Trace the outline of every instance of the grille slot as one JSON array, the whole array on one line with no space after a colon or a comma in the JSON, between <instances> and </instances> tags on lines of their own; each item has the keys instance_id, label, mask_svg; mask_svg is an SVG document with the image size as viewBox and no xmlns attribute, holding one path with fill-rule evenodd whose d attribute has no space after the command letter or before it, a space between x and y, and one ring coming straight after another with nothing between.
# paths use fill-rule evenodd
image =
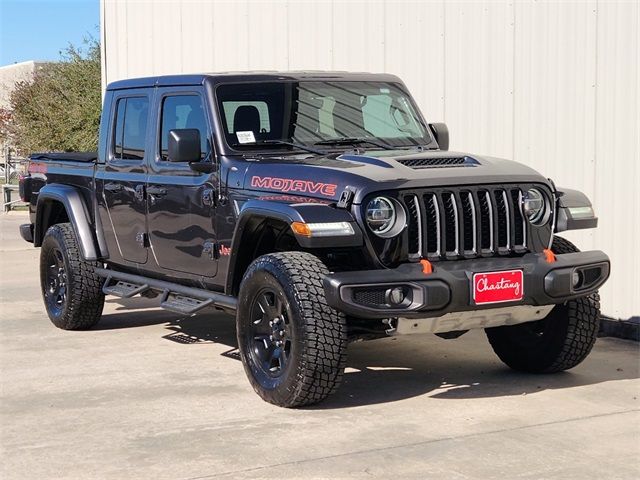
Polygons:
<instances>
[{"instance_id":1,"label":"grille slot","mask_svg":"<svg viewBox=\"0 0 640 480\"><path fill-rule=\"evenodd\" d=\"M408 213L408 246L410 259L428 258L434 260L465 258L472 258L480 256L503 255L528 252L527 237L528 224L521 211L522 192L520 188L467 187L459 190L440 190L418 194L409 193L404 196L403 200Z\"/></svg>"},{"instance_id":2,"label":"grille slot","mask_svg":"<svg viewBox=\"0 0 640 480\"><path fill-rule=\"evenodd\" d=\"M525 234L526 228L526 219L525 219L521 208L523 195L521 189L511 189L511 195L513 208L514 220L513 224L514 228L513 235L513 246L516 251L526 251L526 238Z\"/></svg>"},{"instance_id":3,"label":"grille slot","mask_svg":"<svg viewBox=\"0 0 640 480\"><path fill-rule=\"evenodd\" d=\"M471 192L466 191L460 193L460 199L462 216L463 236L463 252L465 256L473 256L476 252L476 239L477 235L475 203Z\"/></svg>"},{"instance_id":4,"label":"grille slot","mask_svg":"<svg viewBox=\"0 0 640 480\"><path fill-rule=\"evenodd\" d=\"M506 200L506 193L502 190L494 190L495 209L494 207L497 221L497 249L498 253L507 253L509 249L510 226L508 206Z\"/></svg>"},{"instance_id":5,"label":"grille slot","mask_svg":"<svg viewBox=\"0 0 640 480\"><path fill-rule=\"evenodd\" d=\"M420 259L422 255L422 229L419 227L422 225L420 207L418 197L415 195L410 195L404 198L404 202L408 213L408 228L409 246L408 244L410 258L411 260Z\"/></svg>"},{"instance_id":6,"label":"grille slot","mask_svg":"<svg viewBox=\"0 0 640 480\"><path fill-rule=\"evenodd\" d=\"M455 195L452 193L446 193L442 195L444 212L445 234L445 252L446 256L457 256L459 252L459 225L458 220L459 218Z\"/></svg>"},{"instance_id":7,"label":"grille slot","mask_svg":"<svg viewBox=\"0 0 640 480\"><path fill-rule=\"evenodd\" d=\"M480 215L480 230L481 252L485 254L489 254L493 253L494 224L493 219L493 210L490 193L487 191L479 191L477 193Z\"/></svg>"},{"instance_id":8,"label":"grille slot","mask_svg":"<svg viewBox=\"0 0 640 480\"><path fill-rule=\"evenodd\" d=\"M426 217L423 229L426 227L426 250L428 258L439 257L441 253L441 235L440 212L436 194L431 194L423 197L425 205Z\"/></svg>"}]
</instances>

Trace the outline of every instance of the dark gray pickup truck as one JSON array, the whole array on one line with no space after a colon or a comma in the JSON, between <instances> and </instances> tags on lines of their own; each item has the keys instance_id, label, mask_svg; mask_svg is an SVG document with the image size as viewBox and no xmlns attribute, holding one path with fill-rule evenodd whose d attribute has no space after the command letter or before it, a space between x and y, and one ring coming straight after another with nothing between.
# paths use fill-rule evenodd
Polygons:
<instances>
[{"instance_id":1,"label":"dark gray pickup truck","mask_svg":"<svg viewBox=\"0 0 640 480\"><path fill-rule=\"evenodd\" d=\"M20 186L22 198L30 203L30 223L20 227L23 238L41 249L41 285L47 312L53 324L64 329L89 329L100 320L105 295L159 297L159 306L188 316L208 307L236 313L238 346L248 378L260 397L279 406L292 407L320 402L339 387L345 366L349 340L425 332L453 339L472 329L484 328L494 352L510 367L527 372L556 372L574 367L588 355L595 341L599 320L598 288L608 279L609 257L599 251L581 252L557 232L597 226L591 202L580 192L559 187L529 167L513 162L469 153L449 152L446 125L426 123L403 83L393 75L289 72L166 76L118 81L106 87L98 153L34 154Z\"/></svg>"}]
</instances>

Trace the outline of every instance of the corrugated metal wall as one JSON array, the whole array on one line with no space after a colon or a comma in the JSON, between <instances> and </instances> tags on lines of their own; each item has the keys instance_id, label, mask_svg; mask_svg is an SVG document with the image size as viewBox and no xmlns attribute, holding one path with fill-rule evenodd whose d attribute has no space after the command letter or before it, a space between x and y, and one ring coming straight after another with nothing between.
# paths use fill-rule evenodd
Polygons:
<instances>
[{"instance_id":1,"label":"corrugated metal wall","mask_svg":"<svg viewBox=\"0 0 640 480\"><path fill-rule=\"evenodd\" d=\"M533 166L560 185L583 190L590 196L601 219L598 230L568 234L582 249L601 248L610 254L613 264L612 279L602 291L604 314L624 318L640 314L640 133L639 63L640 9L637 1L445 1L172 1L102 0L103 81L158 74L255 69L313 69L390 72L403 77L429 121L445 121L450 128L452 148L514 159Z\"/></svg>"}]
</instances>

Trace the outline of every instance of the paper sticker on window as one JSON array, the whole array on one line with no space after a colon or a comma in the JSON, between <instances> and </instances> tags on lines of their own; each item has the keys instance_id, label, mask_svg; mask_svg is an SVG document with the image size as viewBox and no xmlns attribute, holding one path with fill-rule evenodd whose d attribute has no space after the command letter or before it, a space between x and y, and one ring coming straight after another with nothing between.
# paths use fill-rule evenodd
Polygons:
<instances>
[{"instance_id":1,"label":"paper sticker on window","mask_svg":"<svg viewBox=\"0 0 640 480\"><path fill-rule=\"evenodd\" d=\"M255 143L255 139L253 131L237 131L236 134L239 144Z\"/></svg>"}]
</instances>

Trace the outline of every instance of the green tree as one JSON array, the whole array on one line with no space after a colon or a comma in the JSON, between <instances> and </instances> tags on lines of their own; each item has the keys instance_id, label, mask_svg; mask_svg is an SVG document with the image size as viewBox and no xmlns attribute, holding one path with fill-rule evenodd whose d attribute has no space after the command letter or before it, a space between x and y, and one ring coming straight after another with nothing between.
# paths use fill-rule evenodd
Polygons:
<instances>
[{"instance_id":1,"label":"green tree","mask_svg":"<svg viewBox=\"0 0 640 480\"><path fill-rule=\"evenodd\" d=\"M45 65L35 73L33 79L18 83L11 96L11 107L10 136L13 143L20 153L27 154L38 151L91 151L97 149L98 135L101 107L101 68L99 43L92 38L85 42L84 48L70 46L63 52L61 61Z\"/></svg>"}]
</instances>

